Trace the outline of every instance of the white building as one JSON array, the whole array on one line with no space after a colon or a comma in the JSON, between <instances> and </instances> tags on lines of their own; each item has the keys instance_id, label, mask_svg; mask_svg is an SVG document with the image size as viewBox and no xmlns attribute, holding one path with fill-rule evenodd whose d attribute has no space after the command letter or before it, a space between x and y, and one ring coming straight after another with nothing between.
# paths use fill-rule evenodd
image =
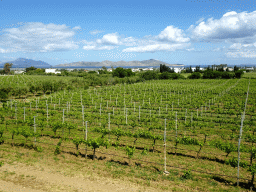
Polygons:
<instances>
[{"instance_id":1,"label":"white building","mask_svg":"<svg viewBox=\"0 0 256 192\"><path fill-rule=\"evenodd\" d=\"M52 73L57 74L61 74L61 72L57 71L55 70L57 69L45 69L45 73Z\"/></svg>"},{"instance_id":2,"label":"white building","mask_svg":"<svg viewBox=\"0 0 256 192\"><path fill-rule=\"evenodd\" d=\"M14 71L14 74L22 74L26 71Z\"/></svg>"},{"instance_id":3,"label":"white building","mask_svg":"<svg viewBox=\"0 0 256 192\"><path fill-rule=\"evenodd\" d=\"M185 68L173 68L175 73L179 73Z\"/></svg>"}]
</instances>

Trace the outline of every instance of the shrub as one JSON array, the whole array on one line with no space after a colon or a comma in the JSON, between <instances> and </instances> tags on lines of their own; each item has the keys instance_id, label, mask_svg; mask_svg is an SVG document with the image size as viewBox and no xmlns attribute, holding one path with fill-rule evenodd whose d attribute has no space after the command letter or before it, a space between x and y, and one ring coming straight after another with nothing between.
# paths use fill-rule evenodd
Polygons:
<instances>
[{"instance_id":1,"label":"shrub","mask_svg":"<svg viewBox=\"0 0 256 192\"><path fill-rule=\"evenodd\" d=\"M235 71L235 78L241 78L244 73L243 70L239 70Z\"/></svg>"},{"instance_id":2,"label":"shrub","mask_svg":"<svg viewBox=\"0 0 256 192\"><path fill-rule=\"evenodd\" d=\"M133 76L135 74L130 70L132 69L126 69L119 67L117 67L112 73L113 77L116 77L114 76L121 78Z\"/></svg>"},{"instance_id":3,"label":"shrub","mask_svg":"<svg viewBox=\"0 0 256 192\"><path fill-rule=\"evenodd\" d=\"M147 71L141 74L141 78L145 78L143 79L148 80L158 79L158 73L155 71Z\"/></svg>"},{"instance_id":4,"label":"shrub","mask_svg":"<svg viewBox=\"0 0 256 192\"><path fill-rule=\"evenodd\" d=\"M195 72L188 76L189 79L200 79L201 77L201 73L199 72Z\"/></svg>"},{"instance_id":5,"label":"shrub","mask_svg":"<svg viewBox=\"0 0 256 192\"><path fill-rule=\"evenodd\" d=\"M61 153L60 148L62 141L61 139L60 139L56 146L54 154L56 155Z\"/></svg>"},{"instance_id":6,"label":"shrub","mask_svg":"<svg viewBox=\"0 0 256 192\"><path fill-rule=\"evenodd\" d=\"M193 177L191 171L192 170L186 170L182 173L185 173L180 177L183 179L192 179Z\"/></svg>"}]
</instances>

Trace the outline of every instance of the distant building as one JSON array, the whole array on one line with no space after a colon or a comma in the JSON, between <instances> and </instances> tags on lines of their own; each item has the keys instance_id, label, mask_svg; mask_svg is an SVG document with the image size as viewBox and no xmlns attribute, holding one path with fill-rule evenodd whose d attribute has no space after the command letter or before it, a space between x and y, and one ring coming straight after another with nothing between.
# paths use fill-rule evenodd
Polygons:
<instances>
[{"instance_id":1,"label":"distant building","mask_svg":"<svg viewBox=\"0 0 256 192\"><path fill-rule=\"evenodd\" d=\"M45 69L45 73L52 73L57 74L61 74L61 72L57 71L55 70L57 69Z\"/></svg>"},{"instance_id":2,"label":"distant building","mask_svg":"<svg viewBox=\"0 0 256 192\"><path fill-rule=\"evenodd\" d=\"M25 72L26 71L19 70L21 71L16 71L18 70L14 71L14 74L21 74Z\"/></svg>"},{"instance_id":3,"label":"distant building","mask_svg":"<svg viewBox=\"0 0 256 192\"><path fill-rule=\"evenodd\" d=\"M174 72L176 73L180 73L184 68L174 68Z\"/></svg>"},{"instance_id":4,"label":"distant building","mask_svg":"<svg viewBox=\"0 0 256 192\"><path fill-rule=\"evenodd\" d=\"M132 72L137 72L141 70L137 69L132 68L132 70L131 68Z\"/></svg>"},{"instance_id":5,"label":"distant building","mask_svg":"<svg viewBox=\"0 0 256 192\"><path fill-rule=\"evenodd\" d=\"M141 70L146 71L153 71L153 67L149 68L144 68Z\"/></svg>"}]
</instances>

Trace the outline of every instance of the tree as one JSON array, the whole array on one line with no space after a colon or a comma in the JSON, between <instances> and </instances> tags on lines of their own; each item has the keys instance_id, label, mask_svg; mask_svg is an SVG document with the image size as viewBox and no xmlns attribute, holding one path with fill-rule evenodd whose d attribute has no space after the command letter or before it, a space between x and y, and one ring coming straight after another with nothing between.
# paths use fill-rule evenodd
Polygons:
<instances>
[{"instance_id":1,"label":"tree","mask_svg":"<svg viewBox=\"0 0 256 192\"><path fill-rule=\"evenodd\" d=\"M11 68L13 64L11 63L5 63L4 68L5 74L10 74L10 68Z\"/></svg>"},{"instance_id":2,"label":"tree","mask_svg":"<svg viewBox=\"0 0 256 192\"><path fill-rule=\"evenodd\" d=\"M158 79L158 75L156 71L147 71L141 74L141 78L144 78L146 80Z\"/></svg>"},{"instance_id":3,"label":"tree","mask_svg":"<svg viewBox=\"0 0 256 192\"><path fill-rule=\"evenodd\" d=\"M201 76L200 72L195 72L193 73L189 76L187 77L190 79L200 79L201 77Z\"/></svg>"},{"instance_id":4,"label":"tree","mask_svg":"<svg viewBox=\"0 0 256 192\"><path fill-rule=\"evenodd\" d=\"M112 76L115 77L116 76L120 78L129 77L134 75L134 74L131 69L126 69L119 67L118 67L112 72Z\"/></svg>"},{"instance_id":5,"label":"tree","mask_svg":"<svg viewBox=\"0 0 256 192\"><path fill-rule=\"evenodd\" d=\"M240 77L244 74L243 70L236 70L235 73L235 78L242 78Z\"/></svg>"},{"instance_id":6,"label":"tree","mask_svg":"<svg viewBox=\"0 0 256 192\"><path fill-rule=\"evenodd\" d=\"M235 66L234 67L234 72L238 71L239 69L239 67Z\"/></svg>"},{"instance_id":7,"label":"tree","mask_svg":"<svg viewBox=\"0 0 256 192\"><path fill-rule=\"evenodd\" d=\"M193 72L191 66L188 68L186 68L186 73L192 73Z\"/></svg>"},{"instance_id":8,"label":"tree","mask_svg":"<svg viewBox=\"0 0 256 192\"><path fill-rule=\"evenodd\" d=\"M38 68L36 68L32 66L28 68L26 68L26 73L30 71L33 71L37 69Z\"/></svg>"},{"instance_id":9,"label":"tree","mask_svg":"<svg viewBox=\"0 0 256 192\"><path fill-rule=\"evenodd\" d=\"M200 66L196 66L196 68L194 72L200 72Z\"/></svg>"},{"instance_id":10,"label":"tree","mask_svg":"<svg viewBox=\"0 0 256 192\"><path fill-rule=\"evenodd\" d=\"M163 64L160 64L160 73L169 72L170 73L174 73L174 69L172 69L169 67Z\"/></svg>"}]
</instances>

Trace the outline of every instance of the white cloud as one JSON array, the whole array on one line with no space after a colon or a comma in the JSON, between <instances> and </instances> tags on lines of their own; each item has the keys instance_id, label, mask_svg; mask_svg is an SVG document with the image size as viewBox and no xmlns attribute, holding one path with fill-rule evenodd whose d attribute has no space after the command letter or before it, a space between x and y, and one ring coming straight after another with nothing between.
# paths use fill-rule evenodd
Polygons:
<instances>
[{"instance_id":1,"label":"white cloud","mask_svg":"<svg viewBox=\"0 0 256 192\"><path fill-rule=\"evenodd\" d=\"M195 23L198 24L204 21L204 18L201 18Z\"/></svg>"},{"instance_id":2,"label":"white cloud","mask_svg":"<svg viewBox=\"0 0 256 192\"><path fill-rule=\"evenodd\" d=\"M71 29L75 30L81 30L81 27L80 26L76 26Z\"/></svg>"},{"instance_id":3,"label":"white cloud","mask_svg":"<svg viewBox=\"0 0 256 192\"><path fill-rule=\"evenodd\" d=\"M84 48L82 49L87 50L111 50L117 48L116 46L102 46L90 45L86 45L82 47Z\"/></svg>"},{"instance_id":4,"label":"white cloud","mask_svg":"<svg viewBox=\"0 0 256 192\"><path fill-rule=\"evenodd\" d=\"M188 38L185 38L183 34L183 31L181 29L175 28L173 26L169 26L165 28L157 37L157 39L160 39L158 40L168 42L183 43L187 42L191 39Z\"/></svg>"},{"instance_id":5,"label":"white cloud","mask_svg":"<svg viewBox=\"0 0 256 192\"><path fill-rule=\"evenodd\" d=\"M126 37L128 38L124 38L120 40L120 45L130 46L134 46L137 45L138 41L138 40L133 37Z\"/></svg>"},{"instance_id":6,"label":"white cloud","mask_svg":"<svg viewBox=\"0 0 256 192\"><path fill-rule=\"evenodd\" d=\"M224 17L232 15L237 15L237 12L233 11L229 12L228 12L222 16Z\"/></svg>"},{"instance_id":7,"label":"white cloud","mask_svg":"<svg viewBox=\"0 0 256 192\"><path fill-rule=\"evenodd\" d=\"M245 12L237 13L233 11L225 13L222 18L214 20L213 18L208 19L206 23L203 21L196 26L192 25L189 27L188 31L191 32L191 36L195 41L199 40L199 41L203 40L204 41L218 41L222 40L235 41L241 41L246 39L247 43L253 40L251 39L255 39L256 30L256 26L255 22L256 18L256 11L249 13Z\"/></svg>"},{"instance_id":8,"label":"white cloud","mask_svg":"<svg viewBox=\"0 0 256 192\"><path fill-rule=\"evenodd\" d=\"M256 58L256 43L247 44L235 43L231 45L230 46L227 50L226 55L226 56L230 58Z\"/></svg>"},{"instance_id":9,"label":"white cloud","mask_svg":"<svg viewBox=\"0 0 256 192\"><path fill-rule=\"evenodd\" d=\"M190 39L185 37L182 30L174 27L173 26L169 26L164 29L164 30L160 32L160 34L156 36L152 36L150 35L146 36L141 39L133 39L133 43L138 46L136 47L132 47L124 49L123 52L141 52L139 53L146 52L169 51L174 51L180 49L184 49L190 45L191 44L189 43Z\"/></svg>"},{"instance_id":10,"label":"white cloud","mask_svg":"<svg viewBox=\"0 0 256 192\"><path fill-rule=\"evenodd\" d=\"M115 45L118 45L119 43L119 37L117 33L110 33L112 34L107 34L102 37L102 39L97 39L96 42L98 44Z\"/></svg>"},{"instance_id":11,"label":"white cloud","mask_svg":"<svg viewBox=\"0 0 256 192\"><path fill-rule=\"evenodd\" d=\"M195 49L193 48L189 48L191 49L185 49L188 51L195 51Z\"/></svg>"},{"instance_id":12,"label":"white cloud","mask_svg":"<svg viewBox=\"0 0 256 192\"><path fill-rule=\"evenodd\" d=\"M96 35L105 31L95 30L94 30L89 32L91 35Z\"/></svg>"},{"instance_id":13,"label":"white cloud","mask_svg":"<svg viewBox=\"0 0 256 192\"><path fill-rule=\"evenodd\" d=\"M83 49L88 50L92 50L96 48L96 46L92 45L87 45L83 46Z\"/></svg>"},{"instance_id":14,"label":"white cloud","mask_svg":"<svg viewBox=\"0 0 256 192\"><path fill-rule=\"evenodd\" d=\"M136 45L136 39L132 37L123 38L117 33L112 33L108 34L105 34L101 39L97 39L94 41L87 41L85 40L81 42L86 45L83 46L83 49L88 50L111 50L117 48L121 45L129 46L133 46Z\"/></svg>"},{"instance_id":15,"label":"white cloud","mask_svg":"<svg viewBox=\"0 0 256 192\"><path fill-rule=\"evenodd\" d=\"M39 22L31 22L29 23L25 23L24 25L17 28L8 28L3 30L3 35L0 36L0 47L5 50L11 52L16 52L20 51L25 52L38 52L59 51L77 49L78 45L72 41L73 36L75 35L75 31L81 29L78 25L72 29L65 25L48 24L44 24Z\"/></svg>"},{"instance_id":16,"label":"white cloud","mask_svg":"<svg viewBox=\"0 0 256 192\"><path fill-rule=\"evenodd\" d=\"M232 58L256 58L256 51L241 51L239 52L227 52L226 55L227 57Z\"/></svg>"},{"instance_id":17,"label":"white cloud","mask_svg":"<svg viewBox=\"0 0 256 192\"><path fill-rule=\"evenodd\" d=\"M123 52L141 52L139 53L148 52L165 51L174 51L178 49L183 49L189 45L190 44L154 44L152 45L140 46L136 47L132 47L124 49Z\"/></svg>"},{"instance_id":18,"label":"white cloud","mask_svg":"<svg viewBox=\"0 0 256 192\"><path fill-rule=\"evenodd\" d=\"M83 49L88 50L109 50L117 48L122 45L123 46L138 46L136 47L130 47L123 50L123 52L144 52L167 51L173 51L177 49L181 49L188 46L185 43L189 42L190 39L185 37L182 30L174 27L172 26L167 26L159 35L155 36L150 36L152 35L144 36L143 38L139 39L132 37L124 37L120 35L116 32L117 33L111 33L103 35L103 37L89 42L84 40L83 42L84 44Z\"/></svg>"},{"instance_id":19,"label":"white cloud","mask_svg":"<svg viewBox=\"0 0 256 192\"><path fill-rule=\"evenodd\" d=\"M0 53L9 53L14 52L14 50L8 49L4 49L0 48Z\"/></svg>"},{"instance_id":20,"label":"white cloud","mask_svg":"<svg viewBox=\"0 0 256 192\"><path fill-rule=\"evenodd\" d=\"M218 52L222 49L220 48L216 48L211 51L215 52Z\"/></svg>"}]
</instances>

